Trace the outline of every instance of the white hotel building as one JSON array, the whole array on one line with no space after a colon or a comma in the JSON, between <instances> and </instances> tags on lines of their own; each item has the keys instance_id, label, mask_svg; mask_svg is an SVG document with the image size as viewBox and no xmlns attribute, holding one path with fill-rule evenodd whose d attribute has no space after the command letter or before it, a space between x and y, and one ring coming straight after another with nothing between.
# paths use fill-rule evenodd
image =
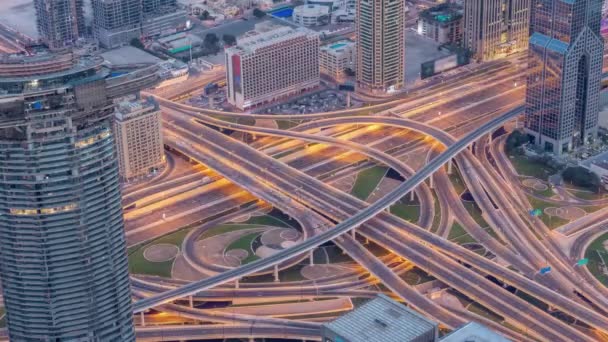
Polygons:
<instances>
[{"instance_id":1,"label":"white hotel building","mask_svg":"<svg viewBox=\"0 0 608 342\"><path fill-rule=\"evenodd\" d=\"M297 28L264 24L258 24L253 31L239 38L236 46L226 49L227 95L228 102L241 110L245 110L308 90L319 86L320 81L319 66L319 38L317 33L301 27Z\"/></svg>"},{"instance_id":2,"label":"white hotel building","mask_svg":"<svg viewBox=\"0 0 608 342\"><path fill-rule=\"evenodd\" d=\"M350 69L354 71L356 68L356 43L348 40L344 40L320 47L320 69L322 73L327 75L334 80L339 82L344 80L346 77L345 69Z\"/></svg>"}]
</instances>

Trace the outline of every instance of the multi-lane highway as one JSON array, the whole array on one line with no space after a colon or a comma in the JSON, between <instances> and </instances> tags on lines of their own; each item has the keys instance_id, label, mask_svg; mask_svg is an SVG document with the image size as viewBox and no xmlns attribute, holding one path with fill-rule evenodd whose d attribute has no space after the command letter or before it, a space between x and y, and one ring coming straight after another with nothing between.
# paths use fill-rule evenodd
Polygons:
<instances>
[{"instance_id":1,"label":"multi-lane highway","mask_svg":"<svg viewBox=\"0 0 608 342\"><path fill-rule=\"evenodd\" d=\"M216 138L217 138L217 137L216 136Z\"/></svg>"},{"instance_id":2,"label":"multi-lane highway","mask_svg":"<svg viewBox=\"0 0 608 342\"><path fill-rule=\"evenodd\" d=\"M159 186L160 194L137 189L130 200L142 206L126 217L141 217L163 227L146 214L171 202L179 216L184 210L180 203L226 189L236 194L234 203L221 201L225 193L217 192L217 203L225 209L238 203L241 196L262 199L298 219L307 233L301 243L263 259L233 269L206 267L211 276L201 281L160 286L157 280L134 281L136 290L146 297L135 304L136 313L153 307L166 308L173 300L194 296L198 298L208 289L237 280L246 275L267 270L276 265L289 266L289 260L297 260L322 243L332 240L381 282L415 308L449 327L459 326L462 320L414 291L397 276L398 270L386 266L390 259L381 260L373 256L357 241L345 233L353 230L415 264L446 284L501 315L511 324L538 340L575 341L596 340L600 331L608 332L608 323L604 311L581 300L574 294L574 290L598 304L605 304L604 290L589 278L580 283L567 278L573 270L568 259L547 236L539 241L532 229L546 230L538 222L520 217L526 204L508 179L505 186L500 170L495 171L486 158L487 134L519 114L525 76L521 67L521 58L510 62L498 63L468 74L459 82L448 85L437 84L394 101L362 109L302 115L253 115L257 119L310 121L289 131L234 124L232 120L252 115L199 109L159 98L166 111L167 142L170 147L214 170L179 177ZM323 183L336 177L331 165L341 159L348 166L348 154L370 159L358 165L383 163L407 179L401 185L372 204L366 204ZM401 147L377 149L355 141L366 127L392 130L390 135L401 135L404 129L431 136L447 147L444 152L429 151L424 164L417 172L395 156ZM442 166L456 159L462 177L498 238L492 236L475 222L462 204ZM490 275L583 322L597 330L580 329L552 316L487 280L484 275ZM453 220L459 222L471 236L495 255L496 260L487 259L445 239ZM411 191L416 191L421 208L417 224L404 221L383 211ZM206 126L273 138L263 138L249 147ZM297 289L286 284L275 292L257 289L264 296L274 297L293 293ZM538 275L536 270L547 264L546 256L555 257L554 272L544 277ZM437 235L429 231L435 213L434 206L439 206L441 220ZM306 156L314 150L336 157L322 163ZM516 340L525 339L514 330L491 326ZM320 295L324 291L313 285L299 292ZM202 266L193 251L186 250L190 264ZM326 284L348 295L343 284L330 282ZM438 128L449 129L460 141ZM436 202L427 183L431 179L430 186L438 197ZM506 186L514 191L508 194L500 193ZM470 151L466 147L476 142L477 146ZM305 149L307 142L318 148ZM337 127L356 127L340 131ZM408 121L401 117L413 118L418 121ZM581 238L577 247L587 241ZM480 274L467 267L472 265ZM374 144L385 142L379 138Z\"/></svg>"}]
</instances>

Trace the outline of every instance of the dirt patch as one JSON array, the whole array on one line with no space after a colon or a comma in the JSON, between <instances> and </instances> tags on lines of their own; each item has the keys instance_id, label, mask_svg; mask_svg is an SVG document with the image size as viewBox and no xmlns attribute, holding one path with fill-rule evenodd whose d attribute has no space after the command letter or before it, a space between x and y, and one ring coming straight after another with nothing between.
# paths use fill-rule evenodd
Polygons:
<instances>
[{"instance_id":1,"label":"dirt patch","mask_svg":"<svg viewBox=\"0 0 608 342\"><path fill-rule=\"evenodd\" d=\"M533 189L537 191L544 191L548 189L548 186L538 179L534 178L528 178L524 180L523 179L522 184L527 187Z\"/></svg>"},{"instance_id":2,"label":"dirt patch","mask_svg":"<svg viewBox=\"0 0 608 342\"><path fill-rule=\"evenodd\" d=\"M224 255L224 259L227 265L234 267L237 267L241 265L241 261L248 257L249 256L249 252L245 250L241 249L232 249L234 250L227 251Z\"/></svg>"},{"instance_id":3,"label":"dirt patch","mask_svg":"<svg viewBox=\"0 0 608 342\"><path fill-rule=\"evenodd\" d=\"M271 247L280 246L283 242L288 241L294 241L300 239L301 235L297 230L293 229L284 229L281 228L277 229L272 229L265 231L262 235L261 240L262 244Z\"/></svg>"},{"instance_id":4,"label":"dirt patch","mask_svg":"<svg viewBox=\"0 0 608 342\"><path fill-rule=\"evenodd\" d=\"M555 216L570 221L578 219L585 216L586 212L582 209L574 206L570 206L568 207L559 207L561 208L553 207L549 207L544 210L544 213L550 216Z\"/></svg>"},{"instance_id":5,"label":"dirt patch","mask_svg":"<svg viewBox=\"0 0 608 342\"><path fill-rule=\"evenodd\" d=\"M372 203L381 198L388 193L397 187L401 184L401 182L392 178L384 177L380 183L377 187L368 198L367 201L368 203Z\"/></svg>"},{"instance_id":6,"label":"dirt patch","mask_svg":"<svg viewBox=\"0 0 608 342\"><path fill-rule=\"evenodd\" d=\"M351 272L348 268L340 267L341 266L322 264L324 265L308 265L302 268L301 272L302 276L308 279L312 280L316 280L329 277L343 274Z\"/></svg>"},{"instance_id":7,"label":"dirt patch","mask_svg":"<svg viewBox=\"0 0 608 342\"><path fill-rule=\"evenodd\" d=\"M332 186L344 192L350 193L351 190L356 180L356 176L354 175L351 175L344 177L332 182Z\"/></svg>"}]
</instances>

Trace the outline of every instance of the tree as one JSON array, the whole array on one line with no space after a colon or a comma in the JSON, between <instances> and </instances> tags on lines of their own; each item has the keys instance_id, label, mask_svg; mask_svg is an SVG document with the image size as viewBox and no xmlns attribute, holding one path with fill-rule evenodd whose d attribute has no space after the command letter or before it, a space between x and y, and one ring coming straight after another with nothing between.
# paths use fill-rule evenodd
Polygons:
<instances>
[{"instance_id":1,"label":"tree","mask_svg":"<svg viewBox=\"0 0 608 342\"><path fill-rule=\"evenodd\" d=\"M199 18L201 21L210 20L211 18L209 12L206 10L204 10L199 17Z\"/></svg>"},{"instance_id":2,"label":"tree","mask_svg":"<svg viewBox=\"0 0 608 342\"><path fill-rule=\"evenodd\" d=\"M601 181L599 177L594 173L585 168L580 166L570 167L566 168L562 174L562 178L566 181L574 185L581 187L587 188L594 191L598 191L601 185Z\"/></svg>"},{"instance_id":3,"label":"tree","mask_svg":"<svg viewBox=\"0 0 608 342\"><path fill-rule=\"evenodd\" d=\"M209 53L217 53L220 49L218 42L219 44L219 39L215 33L207 33L203 41L203 46L205 50Z\"/></svg>"},{"instance_id":4,"label":"tree","mask_svg":"<svg viewBox=\"0 0 608 342\"><path fill-rule=\"evenodd\" d=\"M258 18L264 18L262 17L266 16L266 12L263 11L257 8L256 7L253 11L253 15Z\"/></svg>"},{"instance_id":5,"label":"tree","mask_svg":"<svg viewBox=\"0 0 608 342\"><path fill-rule=\"evenodd\" d=\"M139 49L145 49L145 47L143 43L137 38L134 38L130 41L130 45Z\"/></svg>"},{"instance_id":6,"label":"tree","mask_svg":"<svg viewBox=\"0 0 608 342\"><path fill-rule=\"evenodd\" d=\"M219 39L215 33L207 33L205 36L203 43L205 46L206 47L211 47L216 45L219 41Z\"/></svg>"},{"instance_id":7,"label":"tree","mask_svg":"<svg viewBox=\"0 0 608 342\"><path fill-rule=\"evenodd\" d=\"M518 130L516 130L511 133L507 139L506 143L505 148L507 152L511 153L515 151L524 144L528 142L529 142L529 137L524 133Z\"/></svg>"},{"instance_id":8,"label":"tree","mask_svg":"<svg viewBox=\"0 0 608 342\"><path fill-rule=\"evenodd\" d=\"M236 44L236 38L234 35L228 34L224 34L222 37L222 39L225 44L230 46Z\"/></svg>"}]
</instances>

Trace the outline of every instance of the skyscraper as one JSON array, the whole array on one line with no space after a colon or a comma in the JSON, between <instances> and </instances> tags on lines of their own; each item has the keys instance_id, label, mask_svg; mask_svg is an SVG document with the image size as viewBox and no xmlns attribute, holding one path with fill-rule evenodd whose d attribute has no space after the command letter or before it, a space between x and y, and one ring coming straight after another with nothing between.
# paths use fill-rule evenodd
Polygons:
<instances>
[{"instance_id":1,"label":"skyscraper","mask_svg":"<svg viewBox=\"0 0 608 342\"><path fill-rule=\"evenodd\" d=\"M42 41L51 49L60 49L71 46L79 37L85 33L85 24L84 17L83 0L34 0L36 15L37 28Z\"/></svg>"},{"instance_id":2,"label":"skyscraper","mask_svg":"<svg viewBox=\"0 0 608 342\"><path fill-rule=\"evenodd\" d=\"M527 50L529 36L530 0L464 0L464 46L472 52L477 59L487 61L506 56L510 54Z\"/></svg>"},{"instance_id":3,"label":"skyscraper","mask_svg":"<svg viewBox=\"0 0 608 342\"><path fill-rule=\"evenodd\" d=\"M92 0L94 35L102 46L108 48L112 48L130 43L132 39L141 37L142 5L141 0Z\"/></svg>"},{"instance_id":4,"label":"skyscraper","mask_svg":"<svg viewBox=\"0 0 608 342\"><path fill-rule=\"evenodd\" d=\"M177 7L177 0L142 0L143 10L145 12L153 12L157 11L162 8L173 7Z\"/></svg>"},{"instance_id":5,"label":"skyscraper","mask_svg":"<svg viewBox=\"0 0 608 342\"><path fill-rule=\"evenodd\" d=\"M135 341L117 161L110 120L113 114L113 105L107 94L101 58L75 58L70 55L42 55L32 56L6 56L0 59L0 270L10 341Z\"/></svg>"},{"instance_id":6,"label":"skyscraper","mask_svg":"<svg viewBox=\"0 0 608 342\"><path fill-rule=\"evenodd\" d=\"M602 0L534 0L534 32L530 38L526 103L525 128L535 144L540 146L546 151L560 154L586 142L597 135L599 104L599 97L603 58L603 40L600 34Z\"/></svg>"},{"instance_id":7,"label":"skyscraper","mask_svg":"<svg viewBox=\"0 0 608 342\"><path fill-rule=\"evenodd\" d=\"M405 84L404 66L405 60L405 49L404 1L391 0L357 0L357 7L358 18L356 22L357 44L357 54L356 83L357 91L370 94L382 94L403 88Z\"/></svg>"}]
</instances>

